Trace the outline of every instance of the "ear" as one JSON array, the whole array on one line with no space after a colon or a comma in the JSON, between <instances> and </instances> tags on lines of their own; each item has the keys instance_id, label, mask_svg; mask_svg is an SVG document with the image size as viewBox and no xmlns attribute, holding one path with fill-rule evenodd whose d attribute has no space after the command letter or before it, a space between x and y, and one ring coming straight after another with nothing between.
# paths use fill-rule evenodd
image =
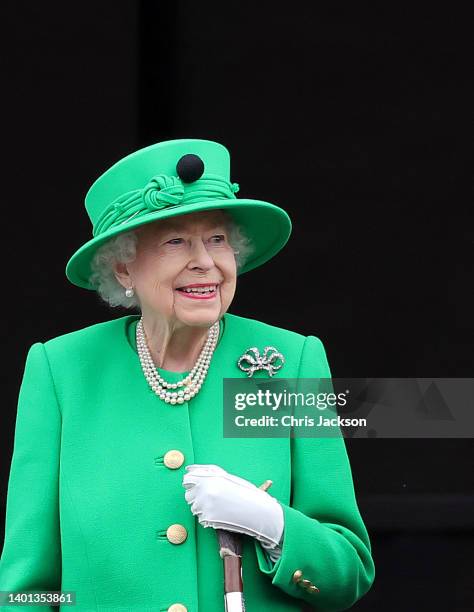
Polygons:
<instances>
[{"instance_id":1,"label":"ear","mask_svg":"<svg viewBox=\"0 0 474 612\"><path fill-rule=\"evenodd\" d=\"M129 288L132 284L128 268L126 263L122 263L116 262L113 268L115 277L120 284L125 288Z\"/></svg>"}]
</instances>

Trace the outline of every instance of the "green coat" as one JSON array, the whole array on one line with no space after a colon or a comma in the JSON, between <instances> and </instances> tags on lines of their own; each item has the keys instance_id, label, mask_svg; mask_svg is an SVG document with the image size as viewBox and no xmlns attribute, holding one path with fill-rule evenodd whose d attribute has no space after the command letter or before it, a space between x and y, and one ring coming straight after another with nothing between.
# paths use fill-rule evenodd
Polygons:
<instances>
[{"instance_id":1,"label":"green coat","mask_svg":"<svg viewBox=\"0 0 474 612\"><path fill-rule=\"evenodd\" d=\"M258 485L270 478L274 483L269 491L283 506L285 522L282 556L273 567L257 540L245 535L243 546L243 583L248 612L286 612L300 610L305 601L319 611L347 610L368 591L375 577L369 538L356 502L349 462L343 438L223 438L222 378L246 377L235 362L249 347L275 346L287 360L275 377L330 377L330 372L321 340L228 313L221 320L220 336L205 383L196 397L183 405L167 405L152 392L142 373L135 342L136 314L94 325L30 346L19 397L7 502L6 533L0 568L0 591L65 590L76 591L76 611L165 611L175 603L183 605L170 609L192 612L221 612L223 608L223 566L214 529L202 527L186 502L182 482L185 465L213 463ZM176 523L187 529L187 539L178 545L168 541L167 528ZM184 454L184 461L179 468L167 467L164 457L172 449ZM313 594L292 579L296 569L320 591ZM161 370L169 380L179 380L183 375ZM254 376L269 374L260 370Z\"/></svg>"}]
</instances>

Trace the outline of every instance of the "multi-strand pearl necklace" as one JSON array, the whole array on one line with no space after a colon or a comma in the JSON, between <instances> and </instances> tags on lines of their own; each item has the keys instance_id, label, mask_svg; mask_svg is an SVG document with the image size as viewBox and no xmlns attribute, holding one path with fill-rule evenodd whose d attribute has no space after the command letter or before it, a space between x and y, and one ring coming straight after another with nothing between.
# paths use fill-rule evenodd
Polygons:
<instances>
[{"instance_id":1,"label":"multi-strand pearl necklace","mask_svg":"<svg viewBox=\"0 0 474 612\"><path fill-rule=\"evenodd\" d=\"M137 348L143 372L151 388L156 394L159 397L167 403L176 404L180 404L193 398L199 391L206 377L207 373L217 342L219 335L219 320L210 327L206 341L193 368L186 377L181 380L174 383L170 383L164 380L157 371L156 367L149 351L143 326L143 317L141 317L136 328L136 334Z\"/></svg>"}]
</instances>

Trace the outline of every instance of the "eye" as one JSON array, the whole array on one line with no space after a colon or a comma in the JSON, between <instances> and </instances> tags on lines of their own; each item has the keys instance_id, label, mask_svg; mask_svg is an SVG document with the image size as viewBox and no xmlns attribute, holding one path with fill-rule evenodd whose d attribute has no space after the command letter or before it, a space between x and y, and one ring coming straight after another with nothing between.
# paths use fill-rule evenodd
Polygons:
<instances>
[{"instance_id":1,"label":"eye","mask_svg":"<svg viewBox=\"0 0 474 612\"><path fill-rule=\"evenodd\" d=\"M183 240L182 238L175 238L168 241L167 240L167 244L170 244L175 245L181 243L179 242Z\"/></svg>"},{"instance_id":2,"label":"eye","mask_svg":"<svg viewBox=\"0 0 474 612\"><path fill-rule=\"evenodd\" d=\"M220 242L225 242L225 236L223 235L213 235L210 240L217 244L222 243ZM218 240L215 240L216 239Z\"/></svg>"}]
</instances>

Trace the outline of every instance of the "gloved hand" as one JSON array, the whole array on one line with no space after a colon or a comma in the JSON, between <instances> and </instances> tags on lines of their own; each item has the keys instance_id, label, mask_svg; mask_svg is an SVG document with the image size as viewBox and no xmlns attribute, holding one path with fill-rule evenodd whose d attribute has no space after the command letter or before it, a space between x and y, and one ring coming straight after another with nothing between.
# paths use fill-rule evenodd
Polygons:
<instances>
[{"instance_id":1,"label":"gloved hand","mask_svg":"<svg viewBox=\"0 0 474 612\"><path fill-rule=\"evenodd\" d=\"M262 545L267 551L272 561L276 561L281 554L281 543L284 527L284 516L282 507L276 499L250 482L233 474L214 464L194 464L184 467L187 471L183 478L183 485L186 489L185 498L191 508L192 513L197 516L200 523L203 527L211 527L250 535L260 541Z\"/></svg>"}]
</instances>

